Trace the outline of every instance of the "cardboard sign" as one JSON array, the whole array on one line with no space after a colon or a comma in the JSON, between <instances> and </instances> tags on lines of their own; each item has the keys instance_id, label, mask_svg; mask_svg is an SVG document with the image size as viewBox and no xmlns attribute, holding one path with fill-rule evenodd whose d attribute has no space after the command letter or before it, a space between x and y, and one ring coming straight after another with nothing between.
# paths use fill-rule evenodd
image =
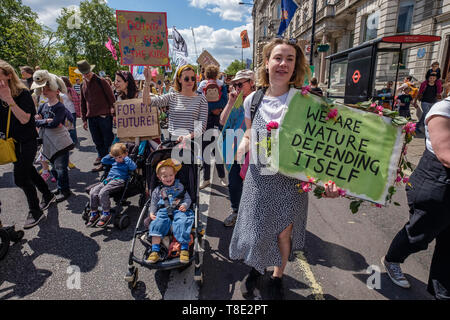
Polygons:
<instances>
[{"instance_id":1,"label":"cardboard sign","mask_svg":"<svg viewBox=\"0 0 450 320\"><path fill-rule=\"evenodd\" d=\"M135 138L139 137L158 138L160 137L160 131L158 113L158 109L155 107L146 106L141 99L130 99L128 100L119 101L114 104L115 105L117 129L117 136L120 138Z\"/></svg>"},{"instance_id":2,"label":"cardboard sign","mask_svg":"<svg viewBox=\"0 0 450 320\"><path fill-rule=\"evenodd\" d=\"M234 104L221 133L218 139L218 148L220 151L227 170L230 171L236 155L238 147L241 141L246 130L245 117L245 113L243 105L243 96L242 91L237 98Z\"/></svg>"},{"instance_id":3,"label":"cardboard sign","mask_svg":"<svg viewBox=\"0 0 450 320\"><path fill-rule=\"evenodd\" d=\"M75 69L76 71L77 67L69 67L69 79L72 85L76 83L76 79L80 79L81 83L83 80L82 75L77 73L75 73Z\"/></svg>"},{"instance_id":4,"label":"cardboard sign","mask_svg":"<svg viewBox=\"0 0 450 320\"><path fill-rule=\"evenodd\" d=\"M220 69L220 65L217 61L208 51L204 50L198 58L197 61L198 64L205 68L209 65L215 65L219 67Z\"/></svg>"},{"instance_id":5,"label":"cardboard sign","mask_svg":"<svg viewBox=\"0 0 450 320\"><path fill-rule=\"evenodd\" d=\"M334 181L338 187L347 190L347 194L366 200L385 205L389 187L394 184L395 180L403 142L402 135L402 128L392 125L392 119L368 112L352 108L336 103L333 109L337 108L338 116L334 119L325 120L329 110L321 98L311 94L304 96L298 91L289 102L289 106L282 120L278 132L272 136L272 155L270 161L270 166L285 175L307 181L308 176L318 179L323 182Z\"/></svg>"},{"instance_id":6,"label":"cardboard sign","mask_svg":"<svg viewBox=\"0 0 450 320\"><path fill-rule=\"evenodd\" d=\"M165 12L143 12L116 10L117 28L121 57L121 65L165 66L169 65L169 48L167 36L168 35L167 26L167 18Z\"/></svg>"}]
</instances>

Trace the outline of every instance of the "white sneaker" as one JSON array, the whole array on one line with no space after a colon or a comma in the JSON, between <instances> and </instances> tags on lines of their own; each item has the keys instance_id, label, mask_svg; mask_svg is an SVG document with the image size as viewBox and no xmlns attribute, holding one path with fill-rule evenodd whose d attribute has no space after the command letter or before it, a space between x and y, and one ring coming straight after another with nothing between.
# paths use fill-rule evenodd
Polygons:
<instances>
[{"instance_id":1,"label":"white sneaker","mask_svg":"<svg viewBox=\"0 0 450 320\"><path fill-rule=\"evenodd\" d=\"M384 256L381 260L381 261L386 270L387 273L391 280L397 285L403 288L410 288L410 284L404 275L400 267L400 263L391 263L386 261Z\"/></svg>"},{"instance_id":2,"label":"white sneaker","mask_svg":"<svg viewBox=\"0 0 450 320\"><path fill-rule=\"evenodd\" d=\"M200 190L205 188L209 186L210 184L210 180L205 180L200 186L199 188Z\"/></svg>"}]
</instances>

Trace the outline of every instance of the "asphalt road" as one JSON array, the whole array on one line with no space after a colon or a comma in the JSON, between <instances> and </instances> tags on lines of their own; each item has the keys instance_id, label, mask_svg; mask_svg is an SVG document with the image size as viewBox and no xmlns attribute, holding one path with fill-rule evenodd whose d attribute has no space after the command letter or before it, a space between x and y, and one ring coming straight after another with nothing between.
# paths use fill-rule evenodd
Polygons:
<instances>
[{"instance_id":1,"label":"asphalt road","mask_svg":"<svg viewBox=\"0 0 450 320\"><path fill-rule=\"evenodd\" d=\"M140 267L136 290L130 290L123 278L127 270L127 260L134 227L139 216L138 197L130 198L132 205L126 209L131 218L131 226L124 230L119 230L110 225L106 230L86 228L80 216L89 197L84 191L85 187L97 181L100 174L90 172L96 153L88 133L78 127L81 145L70 157L76 168L70 170L70 182L74 195L66 201L50 207L47 218L36 227L26 231L23 241L11 246L8 254L0 263L0 299L67 300L87 299L112 300L170 300L174 299L193 300L242 300L238 285L250 268L228 259L228 247L233 229L224 227L222 222L228 214L227 188L217 185L217 174L212 187L201 191L201 210L207 223L203 257L204 285L199 292L193 280L193 266L183 271L155 271ZM402 206L384 208L364 207L355 216L348 210L348 200L320 200L310 197L306 249L287 265L285 279L286 298L291 299L382 299L429 299L433 298L425 291L433 245L427 251L416 254L407 260L403 269L413 286L407 291L392 284L380 265L380 259L385 253L392 239L407 220L406 198L404 190L399 190L395 197ZM21 230L27 215L26 199L22 191L15 187L12 174L12 165L0 166L0 198L3 204L1 219L5 225L15 224ZM371 266L380 268L379 288L369 289L366 282L374 274L365 272ZM415 163L423 150L423 142L417 140L409 150ZM49 182L52 189L57 188L54 183Z\"/></svg>"}]
</instances>

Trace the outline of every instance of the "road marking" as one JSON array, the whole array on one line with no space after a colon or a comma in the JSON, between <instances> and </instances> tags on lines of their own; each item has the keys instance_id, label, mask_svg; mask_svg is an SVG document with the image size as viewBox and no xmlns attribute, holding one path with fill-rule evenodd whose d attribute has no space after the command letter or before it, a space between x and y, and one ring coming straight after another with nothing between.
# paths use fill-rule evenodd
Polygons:
<instances>
[{"instance_id":1,"label":"road marking","mask_svg":"<svg viewBox=\"0 0 450 320\"><path fill-rule=\"evenodd\" d=\"M308 282L315 300L325 300L323 296L323 290L321 286L316 280L314 275L308 262L306 258L302 252L297 252L296 255L297 259L296 260L297 264Z\"/></svg>"},{"instance_id":2,"label":"road marking","mask_svg":"<svg viewBox=\"0 0 450 320\"><path fill-rule=\"evenodd\" d=\"M194 280L194 275L195 263L193 262L187 269L181 272L177 269L171 270L167 287L167 289L164 295L163 300L199 300L199 290L197 285ZM206 242L206 231L209 206L211 194L211 186L199 191L199 208L203 211L200 211L200 219L203 223L203 227L205 231L205 236L203 236L203 241ZM211 178L214 182L214 171ZM202 256L200 261L204 261Z\"/></svg>"}]
</instances>

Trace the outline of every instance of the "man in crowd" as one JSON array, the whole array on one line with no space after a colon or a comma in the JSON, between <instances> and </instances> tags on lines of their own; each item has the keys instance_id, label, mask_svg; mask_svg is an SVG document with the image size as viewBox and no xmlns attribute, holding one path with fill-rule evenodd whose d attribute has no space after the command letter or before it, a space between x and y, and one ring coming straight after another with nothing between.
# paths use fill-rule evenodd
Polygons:
<instances>
[{"instance_id":1,"label":"man in crowd","mask_svg":"<svg viewBox=\"0 0 450 320\"><path fill-rule=\"evenodd\" d=\"M113 128L114 105L115 101L114 93L108 83L103 79L99 77L92 71L96 65L90 65L85 59L77 63L78 68L75 72L83 75L83 82L81 86L81 110L83 123L83 127L86 131L89 127L94 144L95 144L98 156L94 163L93 172L103 171L103 166L100 160L109 153L109 149L114 139Z\"/></svg>"}]
</instances>

